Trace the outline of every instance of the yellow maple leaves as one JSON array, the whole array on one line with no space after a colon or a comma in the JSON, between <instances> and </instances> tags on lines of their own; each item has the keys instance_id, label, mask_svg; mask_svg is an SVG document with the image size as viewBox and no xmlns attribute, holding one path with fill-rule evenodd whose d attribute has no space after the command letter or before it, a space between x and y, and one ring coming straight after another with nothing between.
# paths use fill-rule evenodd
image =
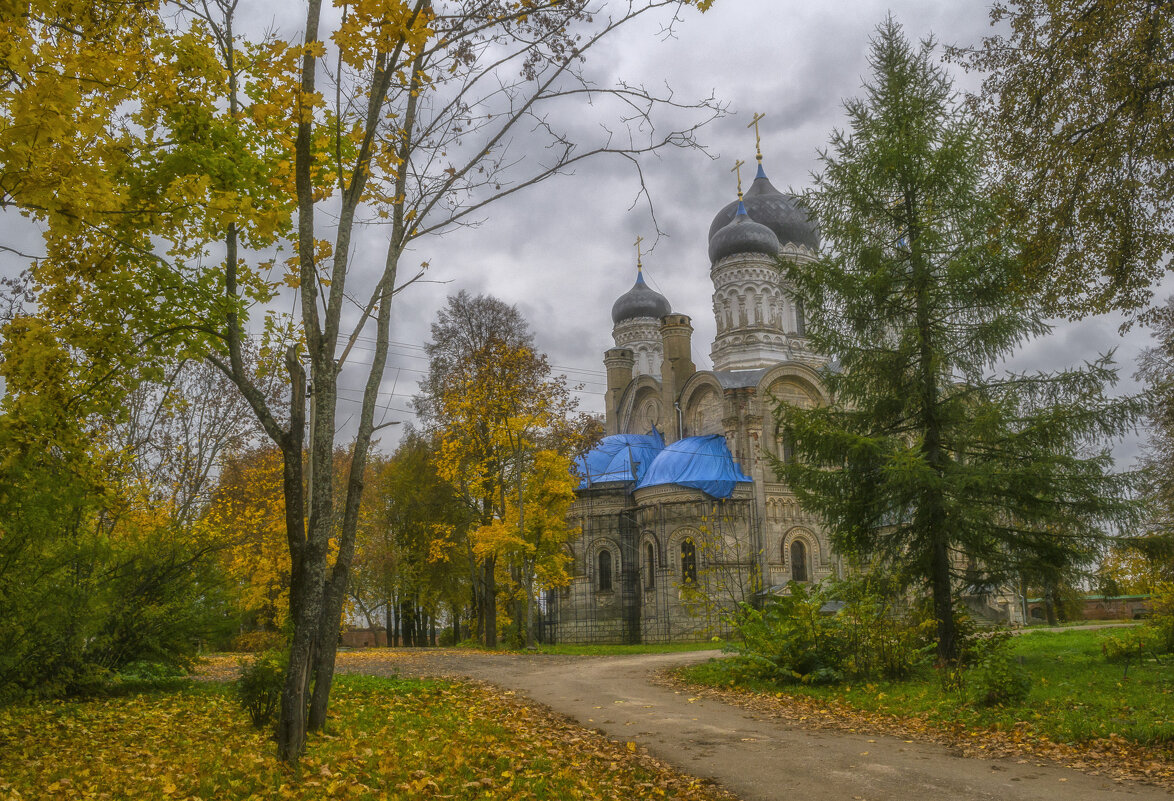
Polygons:
<instances>
[{"instance_id":1,"label":"yellow maple leaves","mask_svg":"<svg viewBox=\"0 0 1174 801\"><path fill-rule=\"evenodd\" d=\"M220 483L205 519L206 526L223 545L223 564L236 585L238 606L254 616L256 626L279 631L288 615L290 560L285 529L285 507L281 481L283 465L280 451L275 446L257 449L230 460L223 471Z\"/></svg>"}]
</instances>

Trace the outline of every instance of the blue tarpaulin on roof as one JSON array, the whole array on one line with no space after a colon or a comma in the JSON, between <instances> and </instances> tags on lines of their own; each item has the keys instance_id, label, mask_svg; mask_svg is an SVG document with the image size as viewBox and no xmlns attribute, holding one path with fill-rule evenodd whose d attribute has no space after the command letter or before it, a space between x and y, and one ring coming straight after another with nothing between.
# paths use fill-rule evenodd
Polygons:
<instances>
[{"instance_id":1,"label":"blue tarpaulin on roof","mask_svg":"<svg viewBox=\"0 0 1174 801\"><path fill-rule=\"evenodd\" d=\"M663 437L654 429L648 435L636 435L624 434L605 437L589 452L575 460L575 471L581 478L580 488L588 487L595 483L611 481L640 481L655 458L664 448Z\"/></svg>"},{"instance_id":2,"label":"blue tarpaulin on roof","mask_svg":"<svg viewBox=\"0 0 1174 801\"><path fill-rule=\"evenodd\" d=\"M683 438L673 443L660 452L645 473L637 488L667 484L672 484L699 489L715 498L731 497L736 483L753 481L734 463L724 437L716 435Z\"/></svg>"}]
</instances>

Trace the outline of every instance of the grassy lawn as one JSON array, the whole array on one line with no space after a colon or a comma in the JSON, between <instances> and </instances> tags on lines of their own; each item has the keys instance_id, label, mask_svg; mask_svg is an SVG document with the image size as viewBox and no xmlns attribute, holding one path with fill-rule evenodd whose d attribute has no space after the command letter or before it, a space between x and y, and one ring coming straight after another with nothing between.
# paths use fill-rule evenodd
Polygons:
<instances>
[{"instance_id":1,"label":"grassy lawn","mask_svg":"<svg viewBox=\"0 0 1174 801\"><path fill-rule=\"evenodd\" d=\"M983 707L971 702L964 693L944 691L936 676L928 673L910 681L819 687L757 683L749 689L816 700L841 702L855 709L924 720L933 723L1038 735L1057 743L1082 743L1113 736L1168 751L1174 756L1174 658L1167 657L1162 664L1152 661L1131 665L1126 677L1123 664L1109 664L1102 654L1101 643L1109 633L1104 631L1070 631L1062 632L1036 632L1012 639L1011 647L1033 677L1033 686L1025 703L1006 707ZM713 661L683 670L680 675L689 682L717 687L731 686L730 662Z\"/></svg>"},{"instance_id":2,"label":"grassy lawn","mask_svg":"<svg viewBox=\"0 0 1174 801\"><path fill-rule=\"evenodd\" d=\"M352 675L337 678L329 731L312 736L299 775L277 762L269 734L252 729L225 682L190 683L178 690L144 692L94 700L41 702L0 709L0 798L307 799L342 797L353 799L414 799L423 797L529 799L728 798L718 790L677 774L629 744L615 743L537 708L473 685Z\"/></svg>"}]
</instances>

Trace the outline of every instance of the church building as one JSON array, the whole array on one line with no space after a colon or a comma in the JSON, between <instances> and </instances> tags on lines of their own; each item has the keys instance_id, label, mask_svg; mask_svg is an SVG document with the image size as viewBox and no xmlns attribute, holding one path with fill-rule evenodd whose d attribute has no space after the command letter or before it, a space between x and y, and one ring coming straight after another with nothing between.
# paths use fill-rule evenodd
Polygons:
<instances>
[{"instance_id":1,"label":"church building","mask_svg":"<svg viewBox=\"0 0 1174 801\"><path fill-rule=\"evenodd\" d=\"M739 603L783 587L788 581L817 582L842 570L817 519L800 509L792 492L774 476L768 455L784 461L791 457L788 443L773 414L779 403L805 407L827 402L819 374L829 360L811 350L804 333L804 315L777 263L779 258L798 264L814 260L819 233L794 196L778 191L767 178L759 151L757 175L746 193L717 212L707 234L716 338L709 347L714 370L698 370L692 358L692 319L645 283L639 256L635 283L612 307L614 347L606 351L606 437L577 464L581 482L569 518L582 532L574 544L571 586L550 593L545 607L550 637L557 642L649 643L706 639L726 633L728 615Z\"/></svg>"}]
</instances>

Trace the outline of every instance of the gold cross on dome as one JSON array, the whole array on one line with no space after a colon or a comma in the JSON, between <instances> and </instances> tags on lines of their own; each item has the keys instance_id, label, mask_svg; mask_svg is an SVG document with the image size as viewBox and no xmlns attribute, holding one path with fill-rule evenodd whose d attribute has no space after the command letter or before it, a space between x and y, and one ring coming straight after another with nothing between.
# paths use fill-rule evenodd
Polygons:
<instances>
[{"instance_id":1,"label":"gold cross on dome","mask_svg":"<svg viewBox=\"0 0 1174 801\"><path fill-rule=\"evenodd\" d=\"M736 160L735 164L731 171L737 173L737 188L739 200L743 197L740 167L746 163L742 160Z\"/></svg>"},{"instance_id":2,"label":"gold cross on dome","mask_svg":"<svg viewBox=\"0 0 1174 801\"><path fill-rule=\"evenodd\" d=\"M753 127L755 129L756 145L756 159L760 164L762 160L761 143L758 122L765 117L765 113L755 113L747 128Z\"/></svg>"},{"instance_id":3,"label":"gold cross on dome","mask_svg":"<svg viewBox=\"0 0 1174 801\"><path fill-rule=\"evenodd\" d=\"M634 244L637 252L637 260L638 272L642 272L642 261L641 244L643 240L642 236L638 235Z\"/></svg>"}]
</instances>

